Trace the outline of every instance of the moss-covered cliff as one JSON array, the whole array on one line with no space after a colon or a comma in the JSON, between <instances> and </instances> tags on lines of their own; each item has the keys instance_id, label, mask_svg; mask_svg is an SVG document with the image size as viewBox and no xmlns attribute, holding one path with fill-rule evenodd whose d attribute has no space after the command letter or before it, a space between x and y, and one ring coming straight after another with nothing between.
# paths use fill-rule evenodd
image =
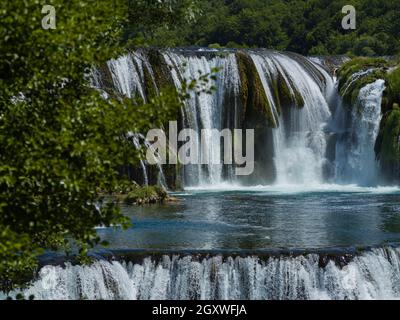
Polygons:
<instances>
[{"instance_id":1,"label":"moss-covered cliff","mask_svg":"<svg viewBox=\"0 0 400 320\"><path fill-rule=\"evenodd\" d=\"M358 97L360 89L366 85L380 79L384 79L387 70L390 64L387 60L380 58L369 58L359 57L351 60L344 64L338 71L338 76L339 84L338 89L348 107L354 105Z\"/></svg>"},{"instance_id":2,"label":"moss-covered cliff","mask_svg":"<svg viewBox=\"0 0 400 320\"><path fill-rule=\"evenodd\" d=\"M257 127L265 127L263 126L273 127L277 127L272 111L271 106L266 95L262 82L253 61L250 56L243 52L237 52L236 55L238 65L241 84L240 93L242 103L244 109L242 122L249 124L249 123L253 124Z\"/></svg>"},{"instance_id":3,"label":"moss-covered cliff","mask_svg":"<svg viewBox=\"0 0 400 320\"><path fill-rule=\"evenodd\" d=\"M382 101L382 120L380 126L380 130L375 147L375 151L380 164L381 169L387 181L395 181L400 179L400 111L399 107L400 103L400 67L397 59L367 58L355 58L342 66L338 72L339 80L339 90L347 106L350 107L354 105L362 87L379 79L385 80L385 89Z\"/></svg>"}]
</instances>

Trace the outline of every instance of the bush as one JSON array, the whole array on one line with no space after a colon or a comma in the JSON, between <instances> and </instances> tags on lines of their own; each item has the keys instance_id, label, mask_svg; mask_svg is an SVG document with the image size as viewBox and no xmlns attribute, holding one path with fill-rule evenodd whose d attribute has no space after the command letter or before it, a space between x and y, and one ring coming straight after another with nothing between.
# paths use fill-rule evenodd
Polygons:
<instances>
[{"instance_id":1,"label":"bush","mask_svg":"<svg viewBox=\"0 0 400 320\"><path fill-rule=\"evenodd\" d=\"M161 203L166 200L168 195L166 191L162 188L158 186L147 186L143 187L137 187L129 193L126 197L124 201L127 204L136 204L140 205L145 204L150 204Z\"/></svg>"}]
</instances>

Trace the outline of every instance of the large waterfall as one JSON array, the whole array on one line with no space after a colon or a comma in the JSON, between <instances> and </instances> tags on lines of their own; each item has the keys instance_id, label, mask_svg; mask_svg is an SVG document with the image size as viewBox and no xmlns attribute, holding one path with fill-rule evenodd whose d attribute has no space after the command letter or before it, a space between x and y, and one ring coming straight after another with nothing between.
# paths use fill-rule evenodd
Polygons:
<instances>
[{"instance_id":1,"label":"large waterfall","mask_svg":"<svg viewBox=\"0 0 400 320\"><path fill-rule=\"evenodd\" d=\"M125 208L136 229L122 237L119 231L108 229L99 235L111 240L114 249L124 253L115 260L97 259L90 265L47 265L40 269L37 276L22 293L26 296L34 295L35 299L180 299L242 299L246 300L287 299L400 299L400 248L385 246L398 240L398 200L390 195L382 196L386 189L378 188L380 175L374 149L382 118L382 101L386 82L379 79L360 88L352 103L346 102L339 93L339 84L332 70L328 70L322 58L308 58L295 54L264 50L162 50L148 49L130 53L93 70L91 74L92 86L100 90L104 98L123 96L138 103L149 102L152 95L159 95L166 86L179 90L187 83L219 70L206 85L207 92L190 92L178 113L178 128L192 128L203 142L197 146L197 155L208 160L206 164L195 164L174 168L159 164L152 167L143 159L134 170L133 179L144 185L157 183L168 189L171 176L183 177L185 193L180 195L182 204L166 208L142 209ZM255 129L255 172L249 177L235 177L235 164L220 164L224 145L213 136L202 136L202 129ZM150 147L144 132L128 132L126 136L135 148ZM345 91L371 71L365 71L353 74L344 87ZM147 255L128 250L135 249L148 251L156 248L161 251ZM349 246L376 248L362 251L341 249ZM191 254L171 254L176 251L190 250ZM286 254L277 253L276 248L288 248ZM199 250L215 250L211 255ZM323 249L331 245L335 252ZM289 251L301 247L295 255ZM352 191L359 194L351 199Z\"/></svg>"},{"instance_id":2,"label":"large waterfall","mask_svg":"<svg viewBox=\"0 0 400 320\"><path fill-rule=\"evenodd\" d=\"M163 80L180 89L182 84L210 73L218 67L219 71L208 86L217 88L210 94L192 92L181 111L180 127L194 129L201 138L201 129L255 129L256 139L255 143L256 169L252 177L240 179L234 175L234 164L220 165L222 153L221 143L212 137L204 137L202 146L198 145L197 154L208 159L208 164L188 165L181 168L185 186L214 186L225 183L296 185L320 185L325 183L354 184L373 186L379 183L379 175L374 153L374 146L381 118L380 105L384 88L383 79L361 89L356 106L343 106L334 78L321 64L322 59L310 59L293 54L259 50L242 52L205 50L201 51L181 50L165 50L150 54L145 51L134 52L109 62L100 72L93 72L95 86L102 90L106 88L125 96L146 99L150 91L158 93L162 86L159 78L162 73ZM144 184L149 182L147 164L143 160L140 165ZM158 165L158 181L167 185L162 166ZM366 74L355 74L353 82ZM133 141L138 148L138 138Z\"/></svg>"},{"instance_id":3,"label":"large waterfall","mask_svg":"<svg viewBox=\"0 0 400 320\"><path fill-rule=\"evenodd\" d=\"M193 256L165 256L158 258L146 258L139 263L99 261L90 266L46 266L40 271L38 280L23 292L26 296L34 295L36 299L165 299L183 300L194 299L248 299L252 300L269 299L277 300L282 299L400 299L400 249L386 248L363 253L355 257L348 263L345 257L330 260L316 254L294 257L288 256L261 258L255 256L230 258L219 256L208 258L197 258Z\"/></svg>"}]
</instances>

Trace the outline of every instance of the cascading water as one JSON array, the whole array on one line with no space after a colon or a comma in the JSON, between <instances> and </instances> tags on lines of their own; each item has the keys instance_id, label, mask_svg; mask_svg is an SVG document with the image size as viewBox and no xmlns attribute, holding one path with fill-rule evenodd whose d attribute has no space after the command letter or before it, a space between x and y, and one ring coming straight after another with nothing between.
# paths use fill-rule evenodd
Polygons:
<instances>
[{"instance_id":1,"label":"cascading water","mask_svg":"<svg viewBox=\"0 0 400 320\"><path fill-rule=\"evenodd\" d=\"M316 254L294 257L274 257L264 260L255 256L244 258L224 258L217 256L210 258L200 259L193 257L165 256L160 259L145 258L141 263L127 263L99 261L90 266L73 266L68 264L65 268L57 266L47 266L41 269L38 280L24 291L25 296L33 295L38 299L139 299L143 300L160 299L184 300L193 299L211 300L215 299L230 300L243 299L248 300L313 299L336 300L355 299L400 299L400 249L387 248L373 250L354 257L351 262L340 266L332 260L322 263L323 258Z\"/></svg>"},{"instance_id":2,"label":"cascading water","mask_svg":"<svg viewBox=\"0 0 400 320\"><path fill-rule=\"evenodd\" d=\"M134 53L123 56L115 60L110 60L107 64L111 74L113 82L119 93L127 97L131 98L137 95L145 100L146 98L145 92L144 73L144 66L148 66L144 57L138 53Z\"/></svg>"},{"instance_id":3,"label":"cascading water","mask_svg":"<svg viewBox=\"0 0 400 320\"><path fill-rule=\"evenodd\" d=\"M272 163L264 164L263 170L275 171L267 175L275 178L270 183L281 185L318 185L326 183L348 183L373 186L377 184L377 173L373 150L381 117L379 108L384 86L381 82L370 85L362 89L356 107L352 108L352 114L344 107L337 91L334 86L335 79L321 66L322 59L309 59L292 54L280 53L272 51L250 51L246 53L250 58L261 81L272 117L272 129L265 134L272 138L272 147L263 145L267 138L255 145L256 156L261 153L274 155L270 157L261 157L260 161ZM222 165L222 144L218 136L201 136L201 129L243 129L244 114L241 99L243 83L237 53L230 51L221 52L176 50L174 51L160 51L160 63L168 66L166 78L170 79L177 89L182 88L182 82L187 82L209 73L216 68L221 69L209 85L217 88L210 94L192 92L181 113L180 127L194 129L198 134L199 142L197 148L198 159L208 159L207 164L201 163L188 165L183 168L184 186L215 186L225 183L241 183L242 179L234 175L234 165ZM128 97L139 97L146 101L146 84L152 83L157 92L159 91L154 71L146 52L134 52L118 59L109 61L107 65L115 88L119 93ZM279 101L277 86L287 87L286 99ZM351 76L348 86L371 71L364 71ZM94 86L101 86L101 80L97 74L92 75ZM159 164L160 180L166 183L162 166ZM256 173L252 184L265 184L262 179L258 181ZM333 147L333 135L337 141ZM142 161L141 168L146 167Z\"/></svg>"},{"instance_id":4,"label":"cascading water","mask_svg":"<svg viewBox=\"0 0 400 320\"><path fill-rule=\"evenodd\" d=\"M276 194L277 189L284 194L289 190L288 185L311 186L311 190L319 190L325 182L377 186L379 176L374 149L381 119L381 103L385 84L382 79L369 84L360 90L356 103L352 106L344 105L338 91L338 83L322 68L323 59L309 59L292 54L267 51L249 51L244 54L254 66L244 71L238 53L230 51L217 52L176 50L159 52L159 66L154 66L145 52L136 52L108 62L107 69L114 91L127 97L147 100L148 86L151 82L157 94L161 65L165 64L169 68L166 76L178 90L187 82L209 73L215 68L221 69L211 84L218 89L210 94L191 94L181 111L180 127L193 129L201 135L201 129L244 128L246 109L254 107L243 102L243 87L253 85L260 82L261 86L250 90L264 90L266 102L261 106L270 108L256 114L256 118L271 115L261 132L272 137L272 148L255 144L256 152L274 154L270 158L275 171L275 182L265 194L256 196L260 191L232 196L223 194L225 202L221 207L211 205L204 207L212 224L203 223L202 216L192 225L184 226L186 246L194 245L193 230L211 229L208 233L203 233L208 248L208 238L217 239L221 246L226 242L218 228L229 228L226 233L235 237L234 247L273 246L270 237L277 234L285 236L287 218L277 219L282 212L297 213L293 223L299 231L286 236L291 240L284 243L301 242L303 237L319 237L303 229L302 222L310 207L319 228L329 236L333 230L347 238L346 220L334 220L326 208L333 203L339 209L331 214L336 217L349 211L347 194L344 201L339 195L320 202L315 199L323 195L311 196L306 209L299 210L301 199ZM400 299L400 248L387 247L363 252L351 257L314 254L270 256L224 257L217 254L201 258L197 255L147 257L136 263L99 260L88 266L72 265L43 267L34 281L23 292L25 296L34 295L36 299L249 299ZM241 182L233 173L234 166L220 166L221 149L219 141L205 137L203 150L198 146L198 155L206 151L211 164L188 165L184 170L186 186L218 187L223 182ZM140 221L139 236L131 241L130 249L138 247L151 229L151 248L164 244L160 229L163 214L157 213ZM205 201L220 201L206 196L194 210L181 212L181 206L168 210L165 230L181 230L174 217L194 216ZM368 205L373 220L391 230L393 221L372 210L379 205L371 201ZM97 69L92 74L92 86L102 90L103 97L107 98L104 75ZM143 134L129 133L135 147L148 146ZM243 73L252 72L260 79L250 84L243 81ZM145 185L149 183L149 172L146 161L140 161ZM364 71L351 76L347 88L370 72ZM163 167L158 164L159 184L166 186ZM263 230L257 232L247 226L252 223ZM233 215L233 206L240 209L240 217ZM390 204L385 210L396 210L398 204ZM338 225L337 229L325 229L327 224ZM178 239L173 245L180 248L181 244ZM236 222L245 226L238 231ZM260 212L258 217L251 216L256 210ZM343 186L336 186L338 190L345 192ZM251 203L251 207L242 205L247 201ZM257 143L268 141L260 138ZM286 203L290 206L279 207Z\"/></svg>"},{"instance_id":5,"label":"cascading water","mask_svg":"<svg viewBox=\"0 0 400 320\"><path fill-rule=\"evenodd\" d=\"M278 53L266 55L253 54L252 58L263 81L264 88L273 108L273 114L277 113L275 104L271 97L271 79L281 75L289 86L291 96L295 96L295 91L303 97L304 105L301 109L293 107L289 109L289 114L286 120L281 116L275 121L280 124L277 129L273 131L275 156L274 158L278 184L319 184L323 182L323 169L326 152L326 141L324 128L331 114L328 105L327 100L317 81L309 74L307 70L296 61ZM324 76L328 86L332 87L332 80L322 68L317 68Z\"/></svg>"},{"instance_id":6,"label":"cascading water","mask_svg":"<svg viewBox=\"0 0 400 320\"><path fill-rule=\"evenodd\" d=\"M231 53L223 57L215 57L211 59L207 59L203 56L191 56L187 57L176 53L169 52L164 54L164 58L172 70L172 75L175 85L178 89L182 87L182 81L189 82L194 79L198 79L202 75L210 74L214 68L221 70L216 76L216 80L211 83L209 87L214 86L218 89L209 94L205 93L197 94L193 91L190 97L185 103L184 118L187 122L183 124L194 130L199 134L198 138L203 144L203 148L198 143L197 150L198 158L207 159L208 165L196 164L198 165L189 165L185 169L186 184L190 186L201 185L214 185L233 178L231 167L228 176L224 176L221 157L222 153L220 146L220 142L216 141L217 137L211 136L205 136L201 137L201 130L206 129L213 129L220 130L226 128L224 122L225 112L233 113L233 118L237 120L237 105L231 106L226 110L224 107L227 103L228 96L239 97L240 79L235 55ZM238 127L237 122L232 125Z\"/></svg>"},{"instance_id":7,"label":"cascading water","mask_svg":"<svg viewBox=\"0 0 400 320\"><path fill-rule=\"evenodd\" d=\"M110 60L107 65L111 75L114 86L120 94L129 98L140 98L144 101L147 101L146 92L145 71L150 75L153 85L157 89L152 67L145 55L139 52L135 52L121 57L115 60ZM150 144L145 139L141 133L129 133L135 148L141 149L143 143L146 148ZM140 164L143 174L143 184L148 185L149 181L146 162L144 160L140 160ZM159 173L158 182L163 188L167 188L165 177L161 164L158 164L158 169ZM101 82L97 80L93 82L98 86ZM97 79L96 75L92 78Z\"/></svg>"},{"instance_id":8,"label":"cascading water","mask_svg":"<svg viewBox=\"0 0 400 320\"><path fill-rule=\"evenodd\" d=\"M343 134L337 145L336 174L336 178L343 183L356 183L367 186L376 186L378 183L378 167L374 147L379 131L380 122L382 117L381 106L383 93L385 89L385 80L379 80L367 85L360 90L357 100L349 115L350 126L347 132Z\"/></svg>"},{"instance_id":9,"label":"cascading water","mask_svg":"<svg viewBox=\"0 0 400 320\"><path fill-rule=\"evenodd\" d=\"M149 182L146 165L145 161L141 159L140 162L141 168L142 168L144 184L144 185L148 186ZM141 138L140 134L133 134L133 133L131 134L133 143L136 149L139 150L141 149L141 145L140 138Z\"/></svg>"}]
</instances>

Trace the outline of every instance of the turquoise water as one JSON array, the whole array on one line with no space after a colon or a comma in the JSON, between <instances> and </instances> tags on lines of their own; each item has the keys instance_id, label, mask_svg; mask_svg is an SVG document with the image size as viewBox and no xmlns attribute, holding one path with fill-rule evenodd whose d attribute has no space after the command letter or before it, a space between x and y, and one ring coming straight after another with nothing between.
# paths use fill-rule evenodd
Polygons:
<instances>
[{"instance_id":1,"label":"turquoise water","mask_svg":"<svg viewBox=\"0 0 400 320\"><path fill-rule=\"evenodd\" d=\"M183 192L174 194L180 201L176 204L143 207L127 206L123 208L124 213L132 220L133 227L123 232L118 228L98 229L102 238L109 241L111 249L132 250L265 250L282 248L287 249L316 249L376 246L400 242L400 189L395 187L365 188L354 186L320 185L318 186L282 186L252 187L218 186L194 189L189 189Z\"/></svg>"}]
</instances>

